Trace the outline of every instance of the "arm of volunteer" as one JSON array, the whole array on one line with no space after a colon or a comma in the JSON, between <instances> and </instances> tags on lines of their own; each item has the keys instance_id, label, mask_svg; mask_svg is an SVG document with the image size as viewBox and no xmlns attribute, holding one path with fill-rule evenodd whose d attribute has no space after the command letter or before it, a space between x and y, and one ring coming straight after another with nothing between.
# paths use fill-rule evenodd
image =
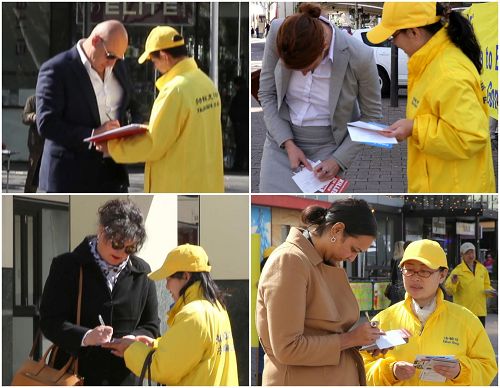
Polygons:
<instances>
[{"instance_id":1,"label":"arm of volunteer","mask_svg":"<svg viewBox=\"0 0 500 388\"><path fill-rule=\"evenodd\" d=\"M452 276L456 274L455 271L452 271L449 275L445 282L444 286L446 291L449 295L453 295L456 293L459 282L458 280L456 283L453 283L452 280Z\"/></svg>"},{"instance_id":2,"label":"arm of volunteer","mask_svg":"<svg viewBox=\"0 0 500 388\"><path fill-rule=\"evenodd\" d=\"M108 151L111 157L118 163L133 163L149 161L156 161L165 155L178 137L181 130L179 123L185 122L186 116L181 110L182 98L177 89L173 89L166 93L159 95L153 106L153 110L157 114L152 115L147 132L141 135L112 140L108 142Z\"/></svg>"},{"instance_id":3,"label":"arm of volunteer","mask_svg":"<svg viewBox=\"0 0 500 388\"><path fill-rule=\"evenodd\" d=\"M156 350L153 356L151 366L151 376L154 381L169 385L177 385L181 380L185 376L200 362L206 350L205 338L207 337L206 331L195 317L185 312L179 312L175 318L174 322L164 335L158 339ZM136 342L127 349L124 354L126 366L137 375L140 375L144 361L151 348L142 343Z\"/></svg>"},{"instance_id":4,"label":"arm of volunteer","mask_svg":"<svg viewBox=\"0 0 500 388\"><path fill-rule=\"evenodd\" d=\"M490 136L489 131L488 117L476 95L470 80L453 77L453 72L443 77L441 81L433 89L430 99L430 105L436 107L440 113L439 117L431 113L422 114L414 117L412 138L417 149L425 153L447 160L468 159L488 145Z\"/></svg>"},{"instance_id":5,"label":"arm of volunteer","mask_svg":"<svg viewBox=\"0 0 500 388\"><path fill-rule=\"evenodd\" d=\"M385 355L380 355L373 357L369 352L361 351L365 369L367 385L384 385L388 386L393 385L398 381L394 375L393 371L393 367L397 360L392 356L390 351Z\"/></svg>"},{"instance_id":6,"label":"arm of volunteer","mask_svg":"<svg viewBox=\"0 0 500 388\"><path fill-rule=\"evenodd\" d=\"M274 20L271 24L268 36L266 40L262 63L262 67L260 77L260 85L258 94L259 100L263 109L264 116L264 120L267 130L276 143L281 147L286 140L293 139L293 134L289 123L279 116L276 85L275 72L283 69L277 67L279 58L276 46L276 37L280 24L278 20Z\"/></svg>"},{"instance_id":7,"label":"arm of volunteer","mask_svg":"<svg viewBox=\"0 0 500 388\"><path fill-rule=\"evenodd\" d=\"M456 356L461 365L461 370L458 376L454 379L450 381L455 385L484 386L489 386L497 373L496 356L487 333L479 320L470 314L469 318L463 326L466 332L466 336L467 346L466 355Z\"/></svg>"},{"instance_id":8,"label":"arm of volunteer","mask_svg":"<svg viewBox=\"0 0 500 388\"><path fill-rule=\"evenodd\" d=\"M268 268L260 282L260 287L267 314L267 320L271 349L278 362L289 365L314 366L331 365L338 365L341 352L339 334L323 335L304 335L304 325L306 312L307 272L305 266L297 256L285 257L288 253L283 253L281 258L267 263Z\"/></svg>"}]
</instances>

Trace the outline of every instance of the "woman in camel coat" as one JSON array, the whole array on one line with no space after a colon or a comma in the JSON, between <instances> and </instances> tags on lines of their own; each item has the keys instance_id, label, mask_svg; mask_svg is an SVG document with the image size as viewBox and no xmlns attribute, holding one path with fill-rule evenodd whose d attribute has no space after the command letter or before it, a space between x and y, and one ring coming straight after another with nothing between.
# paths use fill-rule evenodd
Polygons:
<instances>
[{"instance_id":1,"label":"woman in camel coat","mask_svg":"<svg viewBox=\"0 0 500 388\"><path fill-rule=\"evenodd\" d=\"M350 287L347 275L341 264L343 260L354 261L358 253L366 251L374 240L377 228L375 218L364 200L347 199L334 202L328 210L315 205L307 208L302 212L302 220L308 229L292 228L285 242L272 253L265 266L259 282L256 315L257 331L265 353L262 385L365 385L365 374L362 359L356 347L373 343L381 333L379 329L366 322L351 330L359 318L358 304Z\"/></svg>"}]
</instances>

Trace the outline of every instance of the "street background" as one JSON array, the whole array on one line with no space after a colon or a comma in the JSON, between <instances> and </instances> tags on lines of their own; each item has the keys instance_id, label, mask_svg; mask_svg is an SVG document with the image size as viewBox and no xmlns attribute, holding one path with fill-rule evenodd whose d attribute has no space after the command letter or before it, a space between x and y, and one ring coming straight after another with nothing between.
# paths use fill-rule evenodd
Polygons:
<instances>
[{"instance_id":1,"label":"street background","mask_svg":"<svg viewBox=\"0 0 500 388\"><path fill-rule=\"evenodd\" d=\"M362 150L349 168L345 176L349 182L349 186L345 192L350 193L402 193L407 192L406 159L406 142L402 142L388 149L364 145ZM259 182L260 164L266 133L262 109L256 100L252 96L251 107L251 191L255 193L259 191ZM382 109L383 119L377 121L389 125L396 121L405 117L406 103L406 89L399 89L398 107L390 107L390 98L382 98ZM262 59L265 42L265 38L251 38L251 72L261 68ZM496 134L492 133L492 142L495 176L498 177L498 167Z\"/></svg>"}]
</instances>

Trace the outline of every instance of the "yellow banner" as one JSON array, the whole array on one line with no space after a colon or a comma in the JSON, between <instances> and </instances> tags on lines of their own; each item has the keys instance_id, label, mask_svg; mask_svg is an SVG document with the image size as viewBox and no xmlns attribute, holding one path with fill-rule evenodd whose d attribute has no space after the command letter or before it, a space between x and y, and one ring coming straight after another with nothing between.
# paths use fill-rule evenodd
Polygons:
<instances>
[{"instance_id":1,"label":"yellow banner","mask_svg":"<svg viewBox=\"0 0 500 388\"><path fill-rule=\"evenodd\" d=\"M251 310L250 315L251 319L251 347L257 348L259 343L258 336L256 331L255 318L255 313L257 292L257 288L260 275L260 234L252 234L251 237Z\"/></svg>"},{"instance_id":2,"label":"yellow banner","mask_svg":"<svg viewBox=\"0 0 500 388\"><path fill-rule=\"evenodd\" d=\"M482 3L474 4L469 8L463 11L464 16L468 17L472 24L477 38L482 50L482 57L483 71L481 75L483 82L488 105L489 105L489 115L498 120L498 2L491 2L489 3Z\"/></svg>"}]
</instances>

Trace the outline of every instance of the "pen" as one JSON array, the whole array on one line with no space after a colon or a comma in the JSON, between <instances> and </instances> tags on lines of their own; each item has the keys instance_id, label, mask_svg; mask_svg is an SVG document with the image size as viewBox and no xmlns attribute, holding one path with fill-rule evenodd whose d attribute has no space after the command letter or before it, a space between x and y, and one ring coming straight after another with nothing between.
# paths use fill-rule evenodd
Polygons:
<instances>
[{"instance_id":1,"label":"pen","mask_svg":"<svg viewBox=\"0 0 500 388\"><path fill-rule=\"evenodd\" d=\"M98 317L99 321L102 326L105 326L105 324L101 315L99 313Z\"/></svg>"},{"instance_id":2,"label":"pen","mask_svg":"<svg viewBox=\"0 0 500 388\"><path fill-rule=\"evenodd\" d=\"M369 315L367 311L365 311L365 315L367 319L371 326L372 327L376 327L378 326L378 322L376 321L371 321L371 317L370 319Z\"/></svg>"}]
</instances>

